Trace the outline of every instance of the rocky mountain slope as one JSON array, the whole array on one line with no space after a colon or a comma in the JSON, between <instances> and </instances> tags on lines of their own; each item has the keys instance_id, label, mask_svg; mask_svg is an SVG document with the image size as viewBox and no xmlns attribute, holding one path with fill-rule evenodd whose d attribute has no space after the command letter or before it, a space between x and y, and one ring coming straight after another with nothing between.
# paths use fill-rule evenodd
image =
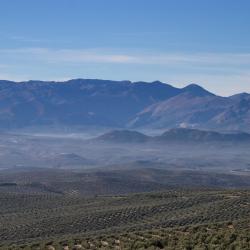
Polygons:
<instances>
[{"instance_id":1,"label":"rocky mountain slope","mask_svg":"<svg viewBox=\"0 0 250 250\"><path fill-rule=\"evenodd\" d=\"M192 84L184 88L176 88L158 81L150 83L142 82L133 83L129 81L114 81L102 80L77 79L64 82L46 82L36 81L20 82L0 81L0 128L3 129L23 128L33 126L54 126L58 128L63 127L93 127L132 128L148 128L152 129L159 128L185 127L224 130L235 130L250 131L250 95L245 93L229 97L223 97L217 96L209 92L198 85Z\"/></svg>"}]
</instances>

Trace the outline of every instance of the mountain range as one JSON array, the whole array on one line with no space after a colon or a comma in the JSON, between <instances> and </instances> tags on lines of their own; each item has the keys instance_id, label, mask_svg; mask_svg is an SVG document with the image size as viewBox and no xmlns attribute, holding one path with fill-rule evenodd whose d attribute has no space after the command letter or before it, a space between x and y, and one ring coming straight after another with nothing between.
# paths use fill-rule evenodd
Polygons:
<instances>
[{"instance_id":1,"label":"mountain range","mask_svg":"<svg viewBox=\"0 0 250 250\"><path fill-rule=\"evenodd\" d=\"M250 132L250 94L244 93L228 97L222 97L209 92L198 85L194 84L189 85L183 88L176 88L172 86L158 81L150 83L143 82L117 81L86 79L76 79L63 82L39 81L16 82L0 80L0 129L14 129L40 126L71 127L103 127L127 129L139 129L143 128L152 129L185 128L205 129L227 131L239 130L241 131Z\"/></svg>"},{"instance_id":2,"label":"mountain range","mask_svg":"<svg viewBox=\"0 0 250 250\"><path fill-rule=\"evenodd\" d=\"M194 143L201 142L234 142L232 143L239 142L250 142L250 134L241 132L242 133L221 133L213 131L208 131L195 129L183 128L173 128L175 129L170 129L166 131L160 135L154 136L149 136L144 134L140 132L127 130L114 130L103 134L94 139L98 141L116 143L144 143L148 142L167 143L176 142L185 143L189 142L191 143L196 142Z\"/></svg>"}]
</instances>

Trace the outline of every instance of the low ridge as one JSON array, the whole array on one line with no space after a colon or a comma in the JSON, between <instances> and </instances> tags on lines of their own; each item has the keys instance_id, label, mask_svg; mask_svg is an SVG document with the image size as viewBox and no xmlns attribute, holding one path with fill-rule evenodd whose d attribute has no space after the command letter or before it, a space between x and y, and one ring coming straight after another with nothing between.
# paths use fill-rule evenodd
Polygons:
<instances>
[{"instance_id":1,"label":"low ridge","mask_svg":"<svg viewBox=\"0 0 250 250\"><path fill-rule=\"evenodd\" d=\"M246 133L222 133L211 131L201 130L195 129L179 128L175 128L169 130L158 136L148 136L142 133L136 131L126 130L117 130L111 131L100 136L95 139L101 141L105 142L122 143L131 143L154 142L202 142L250 142L250 134Z\"/></svg>"}]
</instances>

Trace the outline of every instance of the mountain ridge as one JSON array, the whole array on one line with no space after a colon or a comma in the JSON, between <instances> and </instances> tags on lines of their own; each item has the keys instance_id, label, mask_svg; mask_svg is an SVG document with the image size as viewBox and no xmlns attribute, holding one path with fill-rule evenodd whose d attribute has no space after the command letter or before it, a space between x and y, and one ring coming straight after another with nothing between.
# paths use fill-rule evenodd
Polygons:
<instances>
[{"instance_id":1,"label":"mountain ridge","mask_svg":"<svg viewBox=\"0 0 250 250\"><path fill-rule=\"evenodd\" d=\"M116 143L138 143L155 142L159 143L178 142L186 143L187 142L196 142L194 143L201 142L199 143L206 142L250 142L250 134L241 132L235 133L221 133L213 131L202 130L196 129L178 128L174 128L166 131L159 135L153 136L146 135L140 132L132 130L113 130L103 134L91 140L98 141Z\"/></svg>"},{"instance_id":2,"label":"mountain ridge","mask_svg":"<svg viewBox=\"0 0 250 250\"><path fill-rule=\"evenodd\" d=\"M183 127L218 130L241 130L246 132L250 132L250 94L243 93L229 97L222 97L214 94L208 91L196 84L190 84L183 88L177 88L165 83L159 81L149 82L114 81L109 80L87 79L73 79L71 80L58 82L54 81L41 81L35 80L19 82L0 80L0 129L15 129L39 126L72 127L91 127L95 126L99 127L122 128L134 129L135 128L164 128Z\"/></svg>"}]
</instances>

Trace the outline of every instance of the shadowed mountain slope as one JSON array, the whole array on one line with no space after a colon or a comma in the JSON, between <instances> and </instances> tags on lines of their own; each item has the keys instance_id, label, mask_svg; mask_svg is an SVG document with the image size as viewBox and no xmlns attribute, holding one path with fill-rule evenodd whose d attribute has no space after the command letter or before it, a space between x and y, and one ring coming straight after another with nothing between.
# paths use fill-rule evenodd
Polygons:
<instances>
[{"instance_id":1,"label":"shadowed mountain slope","mask_svg":"<svg viewBox=\"0 0 250 250\"><path fill-rule=\"evenodd\" d=\"M34 81L22 82L0 81L0 129L11 129L41 126L53 126L58 128L71 127L94 127L131 128L163 128L182 127L227 130L237 130L250 131L250 95L245 93L229 97L223 97L217 96L209 92L198 85L193 84L181 89L158 81L150 83L142 82L133 83L129 81L119 81L80 79L76 79L63 82L50 82Z\"/></svg>"}]
</instances>

